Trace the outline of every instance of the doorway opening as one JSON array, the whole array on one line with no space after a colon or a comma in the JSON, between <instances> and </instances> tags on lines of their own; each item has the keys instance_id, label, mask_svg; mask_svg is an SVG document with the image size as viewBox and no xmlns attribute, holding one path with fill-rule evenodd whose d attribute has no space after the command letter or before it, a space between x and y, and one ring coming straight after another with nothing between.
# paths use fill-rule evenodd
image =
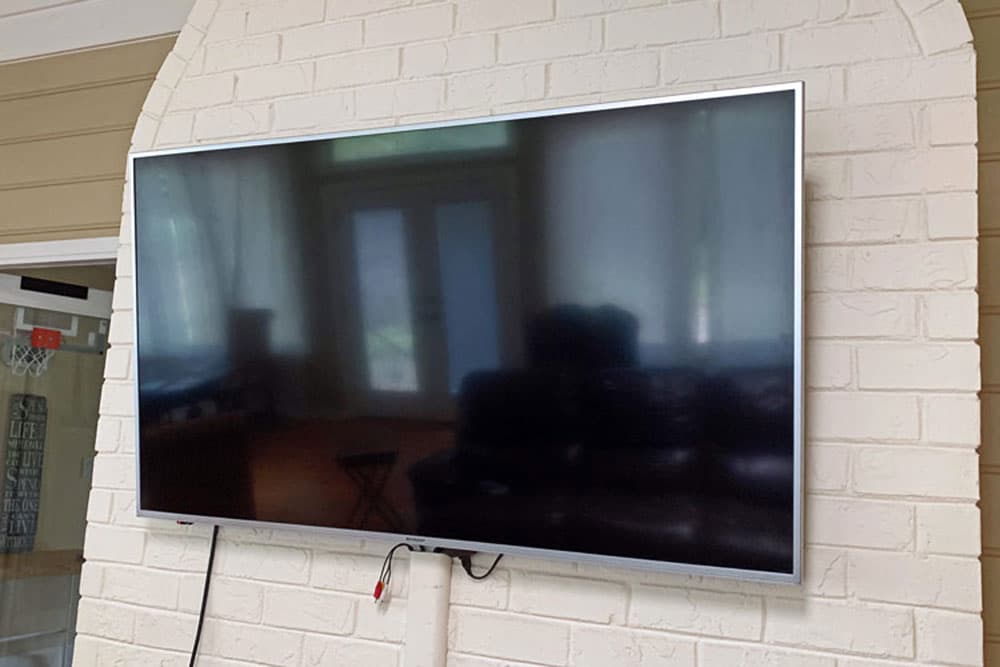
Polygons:
<instances>
[{"instance_id":1,"label":"doorway opening","mask_svg":"<svg viewBox=\"0 0 1000 667\"><path fill-rule=\"evenodd\" d=\"M112 264L0 269L0 566L0 667L68 667L72 660L88 499L90 494L99 407L107 348L115 270Z\"/></svg>"}]
</instances>

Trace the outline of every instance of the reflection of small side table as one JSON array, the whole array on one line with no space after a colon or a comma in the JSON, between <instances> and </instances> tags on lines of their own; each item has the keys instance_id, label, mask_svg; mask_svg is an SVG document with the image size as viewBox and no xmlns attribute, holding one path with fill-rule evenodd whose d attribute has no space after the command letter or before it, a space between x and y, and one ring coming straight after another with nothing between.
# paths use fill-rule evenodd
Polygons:
<instances>
[{"instance_id":1,"label":"reflection of small side table","mask_svg":"<svg viewBox=\"0 0 1000 667\"><path fill-rule=\"evenodd\" d=\"M358 497L351 511L349 522L352 527L363 528L369 517L373 512L387 522L389 529L394 531L402 528L403 518L388 501L383 493L396 462L397 454L394 450L381 452L339 455L335 459L352 481L357 485L359 492Z\"/></svg>"}]
</instances>

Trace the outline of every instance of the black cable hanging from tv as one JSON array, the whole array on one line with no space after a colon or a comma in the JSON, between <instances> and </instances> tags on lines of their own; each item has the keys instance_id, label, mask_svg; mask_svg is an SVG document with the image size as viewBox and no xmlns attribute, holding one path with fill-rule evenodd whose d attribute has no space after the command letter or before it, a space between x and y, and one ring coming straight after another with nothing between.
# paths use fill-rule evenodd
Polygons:
<instances>
[{"instance_id":1,"label":"black cable hanging from tv","mask_svg":"<svg viewBox=\"0 0 1000 667\"><path fill-rule=\"evenodd\" d=\"M498 554L493 562L487 570L483 574L479 575L473 574L471 562L472 553L459 557L459 560L468 576L475 580L483 580L489 577L494 571L502 558L503 558L504 554Z\"/></svg>"},{"instance_id":2,"label":"black cable hanging from tv","mask_svg":"<svg viewBox=\"0 0 1000 667\"><path fill-rule=\"evenodd\" d=\"M206 610L207 603L219 529L219 525L213 525L207 564L198 620L195 632L194 639L189 662L189 667L195 667Z\"/></svg>"}]
</instances>

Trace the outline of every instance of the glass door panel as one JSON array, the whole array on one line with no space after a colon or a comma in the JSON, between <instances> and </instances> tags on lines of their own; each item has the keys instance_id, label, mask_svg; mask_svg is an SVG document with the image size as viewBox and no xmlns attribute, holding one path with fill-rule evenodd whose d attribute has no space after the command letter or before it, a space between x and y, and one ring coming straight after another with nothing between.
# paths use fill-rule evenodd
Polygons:
<instances>
[{"instance_id":1,"label":"glass door panel","mask_svg":"<svg viewBox=\"0 0 1000 667\"><path fill-rule=\"evenodd\" d=\"M68 667L71 663L85 527L106 346L107 320L0 303L0 456L0 573L0 667ZM13 354L30 343L32 325L60 331L61 347L50 359L46 370L37 376L10 362ZM109 281L113 279L113 268L109 268Z\"/></svg>"},{"instance_id":2,"label":"glass door panel","mask_svg":"<svg viewBox=\"0 0 1000 667\"><path fill-rule=\"evenodd\" d=\"M404 213L398 209L368 209L355 211L353 215L353 233L358 285L360 295L362 331L369 389L377 391L414 392L420 390L415 348L410 278Z\"/></svg>"},{"instance_id":3,"label":"glass door panel","mask_svg":"<svg viewBox=\"0 0 1000 667\"><path fill-rule=\"evenodd\" d=\"M446 339L448 387L451 394L458 393L463 379L469 372L482 369L493 369L499 366L499 327L497 309L497 282L494 264L493 209L489 201L469 201L435 206L435 218L440 281L440 301L443 306L444 331L440 333Z\"/></svg>"}]
</instances>

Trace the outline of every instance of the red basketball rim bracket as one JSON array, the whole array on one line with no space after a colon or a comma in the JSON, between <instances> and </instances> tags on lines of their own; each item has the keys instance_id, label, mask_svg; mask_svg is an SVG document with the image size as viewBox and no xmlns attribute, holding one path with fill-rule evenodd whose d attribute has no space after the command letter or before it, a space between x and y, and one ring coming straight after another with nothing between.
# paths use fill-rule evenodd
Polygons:
<instances>
[{"instance_id":1,"label":"red basketball rim bracket","mask_svg":"<svg viewBox=\"0 0 1000 667\"><path fill-rule=\"evenodd\" d=\"M32 347L47 349L52 350L57 350L61 345L61 341L62 335L61 331L57 330L39 327L32 328L31 339L31 343Z\"/></svg>"}]
</instances>

